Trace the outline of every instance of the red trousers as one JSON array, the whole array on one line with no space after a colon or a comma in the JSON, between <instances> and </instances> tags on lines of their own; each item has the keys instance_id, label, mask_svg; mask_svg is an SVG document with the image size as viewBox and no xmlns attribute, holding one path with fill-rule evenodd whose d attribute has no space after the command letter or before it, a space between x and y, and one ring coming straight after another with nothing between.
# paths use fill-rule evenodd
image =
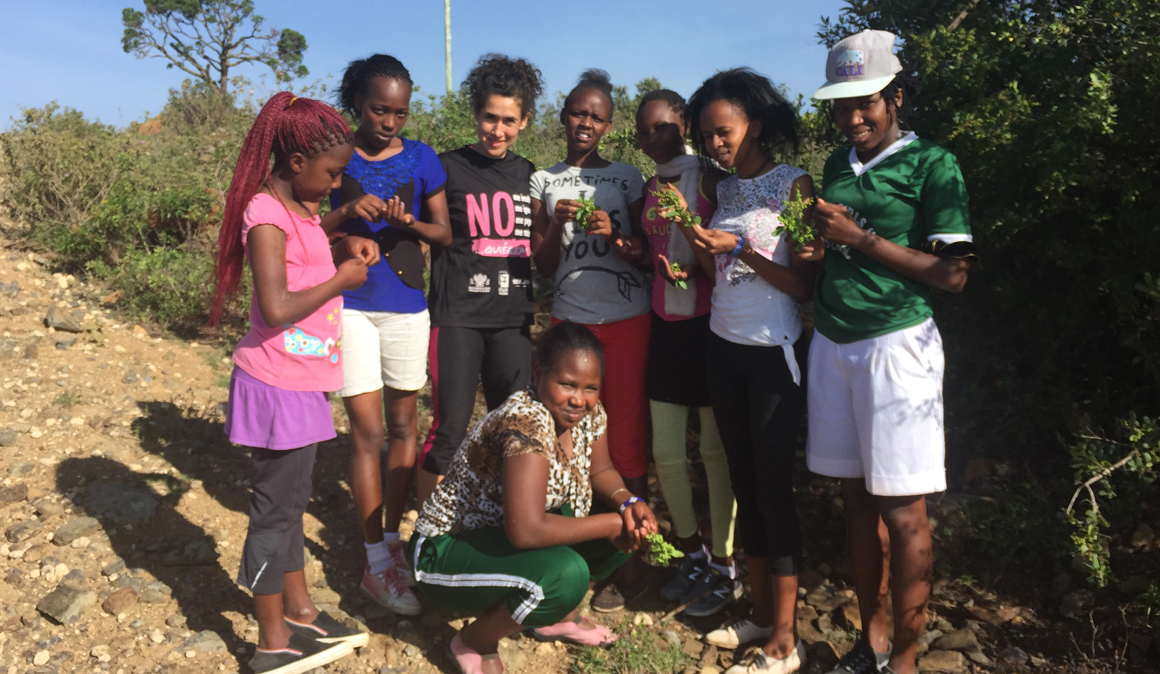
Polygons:
<instances>
[{"instance_id":1,"label":"red trousers","mask_svg":"<svg viewBox=\"0 0 1160 674\"><path fill-rule=\"evenodd\" d=\"M651 331L651 313L646 313L640 316L604 324L586 324L602 345L605 365L600 397L607 414L607 434L610 457L614 467L622 477L631 479L646 475L648 471L648 425L650 421L650 411L646 388L649 343ZM552 325L562 321L553 318Z\"/></svg>"}]
</instances>

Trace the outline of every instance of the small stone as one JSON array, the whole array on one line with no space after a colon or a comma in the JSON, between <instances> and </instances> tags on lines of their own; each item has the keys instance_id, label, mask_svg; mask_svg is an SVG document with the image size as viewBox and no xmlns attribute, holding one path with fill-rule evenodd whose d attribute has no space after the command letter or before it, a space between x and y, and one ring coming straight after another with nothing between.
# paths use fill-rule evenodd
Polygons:
<instances>
[{"instance_id":1,"label":"small stone","mask_svg":"<svg viewBox=\"0 0 1160 674\"><path fill-rule=\"evenodd\" d=\"M56 330L75 333L82 333L84 329L78 320L73 316L59 309L55 306L52 306L47 313L44 320L44 324L48 327Z\"/></svg>"},{"instance_id":2,"label":"small stone","mask_svg":"<svg viewBox=\"0 0 1160 674\"><path fill-rule=\"evenodd\" d=\"M680 646L682 643L680 636L673 630L665 630L660 633L660 637L671 646Z\"/></svg>"},{"instance_id":3,"label":"small stone","mask_svg":"<svg viewBox=\"0 0 1160 674\"><path fill-rule=\"evenodd\" d=\"M1007 664L1019 666L1024 665L1028 662L1029 658L1028 654L1020 648L1016 647L1012 647L1002 650L998 655L999 660Z\"/></svg>"},{"instance_id":4,"label":"small stone","mask_svg":"<svg viewBox=\"0 0 1160 674\"><path fill-rule=\"evenodd\" d=\"M127 384L131 384L137 381L138 376L134 370L130 369L126 371L126 373L122 379L122 383Z\"/></svg>"},{"instance_id":5,"label":"small stone","mask_svg":"<svg viewBox=\"0 0 1160 674\"><path fill-rule=\"evenodd\" d=\"M980 649L975 649L966 652L966 656L973 662L984 667L991 667L995 663Z\"/></svg>"},{"instance_id":6,"label":"small stone","mask_svg":"<svg viewBox=\"0 0 1160 674\"><path fill-rule=\"evenodd\" d=\"M33 660L33 664L37 666L42 666L48 663L50 656L49 652L46 650L40 650L35 653Z\"/></svg>"},{"instance_id":7,"label":"small stone","mask_svg":"<svg viewBox=\"0 0 1160 674\"><path fill-rule=\"evenodd\" d=\"M555 652L555 647L553 643L549 642L541 643L535 648L535 654L542 656L546 656L550 655Z\"/></svg>"},{"instance_id":8,"label":"small stone","mask_svg":"<svg viewBox=\"0 0 1160 674\"><path fill-rule=\"evenodd\" d=\"M38 358L38 348L36 343L28 343L25 347L22 353L22 357L27 360L34 360Z\"/></svg>"},{"instance_id":9,"label":"small stone","mask_svg":"<svg viewBox=\"0 0 1160 674\"><path fill-rule=\"evenodd\" d=\"M83 610L96 603L97 597L96 592L62 584L44 598L36 605L38 611L61 625L66 625L76 622L79 618Z\"/></svg>"},{"instance_id":10,"label":"small stone","mask_svg":"<svg viewBox=\"0 0 1160 674\"><path fill-rule=\"evenodd\" d=\"M100 528L99 521L91 517L77 517L67 522L59 528L58 528L53 537L53 544L60 546L70 545L74 540L93 532Z\"/></svg>"},{"instance_id":11,"label":"small stone","mask_svg":"<svg viewBox=\"0 0 1160 674\"><path fill-rule=\"evenodd\" d=\"M148 337L148 331L140 325L135 325L132 330L132 335L140 337Z\"/></svg>"},{"instance_id":12,"label":"small stone","mask_svg":"<svg viewBox=\"0 0 1160 674\"><path fill-rule=\"evenodd\" d=\"M972 630L966 629L960 629L938 638L930 645L934 650L953 651L961 651L974 650L978 648L979 644L977 636Z\"/></svg>"},{"instance_id":13,"label":"small stone","mask_svg":"<svg viewBox=\"0 0 1160 674\"><path fill-rule=\"evenodd\" d=\"M951 674L959 674L967 670L967 661L962 653L955 651L936 650L928 653L918 660L918 668L923 671L932 672L945 672Z\"/></svg>"},{"instance_id":14,"label":"small stone","mask_svg":"<svg viewBox=\"0 0 1160 674\"><path fill-rule=\"evenodd\" d=\"M183 643L182 648L188 650L192 650L198 652L224 652L228 650L227 645L216 632L209 630L204 630L190 637Z\"/></svg>"},{"instance_id":15,"label":"small stone","mask_svg":"<svg viewBox=\"0 0 1160 674\"><path fill-rule=\"evenodd\" d=\"M8 476L13 478L20 477L30 472L34 467L32 463L28 461L16 461L8 466Z\"/></svg>"},{"instance_id":16,"label":"small stone","mask_svg":"<svg viewBox=\"0 0 1160 674\"><path fill-rule=\"evenodd\" d=\"M28 539L36 535L43 529L43 525L39 521L33 520L29 520L15 525L6 530L5 534L8 540L14 543L18 543Z\"/></svg>"},{"instance_id":17,"label":"small stone","mask_svg":"<svg viewBox=\"0 0 1160 674\"><path fill-rule=\"evenodd\" d=\"M24 553L23 558L27 563L34 563L42 559L45 553L45 546L38 544L29 547Z\"/></svg>"},{"instance_id":18,"label":"small stone","mask_svg":"<svg viewBox=\"0 0 1160 674\"><path fill-rule=\"evenodd\" d=\"M125 561L118 559L102 568L101 573L102 575L109 576L120 572L125 569Z\"/></svg>"},{"instance_id":19,"label":"small stone","mask_svg":"<svg viewBox=\"0 0 1160 674\"><path fill-rule=\"evenodd\" d=\"M416 658L421 654L421 650L413 644L408 644L403 651L405 656L412 658Z\"/></svg>"},{"instance_id":20,"label":"small stone","mask_svg":"<svg viewBox=\"0 0 1160 674\"><path fill-rule=\"evenodd\" d=\"M158 629L153 629L148 635L149 640L154 643L162 643L164 640L164 636L162 632Z\"/></svg>"},{"instance_id":21,"label":"small stone","mask_svg":"<svg viewBox=\"0 0 1160 674\"><path fill-rule=\"evenodd\" d=\"M180 614L175 613L167 617L166 622L168 626L177 628L184 627L187 622L187 618Z\"/></svg>"},{"instance_id":22,"label":"small stone","mask_svg":"<svg viewBox=\"0 0 1160 674\"><path fill-rule=\"evenodd\" d=\"M82 549L87 547L91 544L91 540L84 536L75 539L69 544L71 548L78 549Z\"/></svg>"},{"instance_id":23,"label":"small stone","mask_svg":"<svg viewBox=\"0 0 1160 674\"><path fill-rule=\"evenodd\" d=\"M1145 550L1151 547L1156 538L1155 533L1149 525L1142 523L1133 531L1130 541L1131 547L1138 550Z\"/></svg>"},{"instance_id":24,"label":"small stone","mask_svg":"<svg viewBox=\"0 0 1160 674\"><path fill-rule=\"evenodd\" d=\"M67 350L71 347L76 343L77 339L76 337L68 337L66 338L60 338L56 339L55 343L55 347L59 350Z\"/></svg>"},{"instance_id":25,"label":"small stone","mask_svg":"<svg viewBox=\"0 0 1160 674\"><path fill-rule=\"evenodd\" d=\"M45 518L51 517L63 513L64 509L63 505L49 498L42 498L34 502L33 506L40 517Z\"/></svg>"},{"instance_id":26,"label":"small stone","mask_svg":"<svg viewBox=\"0 0 1160 674\"><path fill-rule=\"evenodd\" d=\"M634 616L633 620L633 624L639 626L650 626L654 625L652 617L645 613L641 613Z\"/></svg>"},{"instance_id":27,"label":"small stone","mask_svg":"<svg viewBox=\"0 0 1160 674\"><path fill-rule=\"evenodd\" d=\"M94 658L98 660L98 662L109 662L111 659L110 649L108 645L96 645L90 651L90 655Z\"/></svg>"},{"instance_id":28,"label":"small stone","mask_svg":"<svg viewBox=\"0 0 1160 674\"><path fill-rule=\"evenodd\" d=\"M125 611L137 601L137 595L135 591L132 587L125 587L116 591L107 598L102 604L102 608L111 615L117 616Z\"/></svg>"},{"instance_id":29,"label":"small stone","mask_svg":"<svg viewBox=\"0 0 1160 674\"><path fill-rule=\"evenodd\" d=\"M26 484L21 483L8 486L0 487L0 508L15 503L23 502L27 498L28 492L28 488Z\"/></svg>"},{"instance_id":30,"label":"small stone","mask_svg":"<svg viewBox=\"0 0 1160 674\"><path fill-rule=\"evenodd\" d=\"M139 595L139 602L146 604L162 604L168 602L169 596L155 589L146 589Z\"/></svg>"},{"instance_id":31,"label":"small stone","mask_svg":"<svg viewBox=\"0 0 1160 674\"><path fill-rule=\"evenodd\" d=\"M18 439L18 435L16 431L10 428L0 430L0 447L10 447L15 445Z\"/></svg>"},{"instance_id":32,"label":"small stone","mask_svg":"<svg viewBox=\"0 0 1160 674\"><path fill-rule=\"evenodd\" d=\"M704 649L704 645L702 642L694 640L689 640L684 643L682 647L683 652L693 658L698 658Z\"/></svg>"}]
</instances>

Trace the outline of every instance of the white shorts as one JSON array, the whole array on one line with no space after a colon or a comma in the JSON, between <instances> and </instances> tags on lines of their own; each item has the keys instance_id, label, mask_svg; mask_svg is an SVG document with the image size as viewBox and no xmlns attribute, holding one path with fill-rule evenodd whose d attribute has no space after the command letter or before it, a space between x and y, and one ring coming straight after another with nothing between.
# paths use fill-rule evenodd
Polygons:
<instances>
[{"instance_id":1,"label":"white shorts","mask_svg":"<svg viewBox=\"0 0 1160 674\"><path fill-rule=\"evenodd\" d=\"M342 314L342 347L344 384L338 395L349 397L378 390L385 386L402 391L418 391L427 382L427 363L430 329L430 319L427 309L417 313L403 313L366 311L344 308Z\"/></svg>"},{"instance_id":2,"label":"white shorts","mask_svg":"<svg viewBox=\"0 0 1160 674\"><path fill-rule=\"evenodd\" d=\"M840 345L815 332L809 351L807 463L812 472L837 478L864 478L868 493L881 496L907 496L940 492L946 489L944 424L942 390L944 359L941 337L933 320L885 335Z\"/></svg>"}]
</instances>

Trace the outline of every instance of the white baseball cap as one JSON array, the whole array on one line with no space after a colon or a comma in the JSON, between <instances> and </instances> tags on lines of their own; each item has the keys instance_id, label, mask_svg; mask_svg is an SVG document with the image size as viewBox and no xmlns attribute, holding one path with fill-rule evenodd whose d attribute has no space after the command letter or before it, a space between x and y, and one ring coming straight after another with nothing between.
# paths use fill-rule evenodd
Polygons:
<instances>
[{"instance_id":1,"label":"white baseball cap","mask_svg":"<svg viewBox=\"0 0 1160 674\"><path fill-rule=\"evenodd\" d=\"M814 95L814 99L832 99L868 96L883 90L903 68L893 51L896 36L890 32L877 30L866 30L839 41L832 49L827 57L826 72L826 81Z\"/></svg>"}]
</instances>

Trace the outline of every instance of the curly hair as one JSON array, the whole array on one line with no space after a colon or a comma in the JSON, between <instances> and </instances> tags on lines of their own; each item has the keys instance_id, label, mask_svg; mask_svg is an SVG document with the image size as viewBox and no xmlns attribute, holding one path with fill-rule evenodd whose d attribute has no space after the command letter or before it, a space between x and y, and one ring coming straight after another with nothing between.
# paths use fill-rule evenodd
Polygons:
<instances>
[{"instance_id":1,"label":"curly hair","mask_svg":"<svg viewBox=\"0 0 1160 674\"><path fill-rule=\"evenodd\" d=\"M358 59L350 62L343 75L341 83L336 93L336 99L341 109L355 117L360 116L355 104L356 97L361 96L365 97L373 79L380 77L399 80L407 83L409 87L413 84L410 73L396 57L382 54L375 54L365 59Z\"/></svg>"},{"instance_id":2,"label":"curly hair","mask_svg":"<svg viewBox=\"0 0 1160 674\"><path fill-rule=\"evenodd\" d=\"M577 84L568 94L563 104L562 111L566 111L570 106L574 96L583 91L590 89L598 90L608 98L610 114L614 113L614 104L612 95L613 89L610 76L607 72L601 69L588 69L582 73Z\"/></svg>"},{"instance_id":3,"label":"curly hair","mask_svg":"<svg viewBox=\"0 0 1160 674\"><path fill-rule=\"evenodd\" d=\"M663 101L668 104L671 110L675 113L683 116L687 108L687 104L684 98L674 91L665 89L650 91L643 95L637 109L636 118L638 122L645 107L650 103L654 101Z\"/></svg>"},{"instance_id":4,"label":"curly hair","mask_svg":"<svg viewBox=\"0 0 1160 674\"><path fill-rule=\"evenodd\" d=\"M520 102L521 116L530 117L535 115L536 99L542 94L543 88L542 76L539 69L525 59L513 59L504 55L492 53L482 56L469 73L462 86L468 88L473 112L478 115L492 95L514 98Z\"/></svg>"},{"instance_id":5,"label":"curly hair","mask_svg":"<svg viewBox=\"0 0 1160 674\"><path fill-rule=\"evenodd\" d=\"M346 121L337 110L320 101L297 97L289 92L280 92L271 97L258 114L242 145L229 188L217 245L215 265L215 286L210 305L210 326L219 322L224 304L237 295L244 265L244 250L241 234L245 210L271 172L270 160L273 155L275 168L283 164L295 151L312 157L335 146L352 142L352 133Z\"/></svg>"},{"instance_id":6,"label":"curly hair","mask_svg":"<svg viewBox=\"0 0 1160 674\"><path fill-rule=\"evenodd\" d=\"M757 140L759 147L768 159L787 151L797 154L799 146L797 110L777 91L768 78L748 68L737 68L717 73L705 81L690 98L685 113L686 119L692 129L699 129L700 117L710 104L719 100L726 100L742 110L750 121L761 121L761 130ZM707 155L707 148L702 134L694 130L690 135L691 143L698 154Z\"/></svg>"}]
</instances>

